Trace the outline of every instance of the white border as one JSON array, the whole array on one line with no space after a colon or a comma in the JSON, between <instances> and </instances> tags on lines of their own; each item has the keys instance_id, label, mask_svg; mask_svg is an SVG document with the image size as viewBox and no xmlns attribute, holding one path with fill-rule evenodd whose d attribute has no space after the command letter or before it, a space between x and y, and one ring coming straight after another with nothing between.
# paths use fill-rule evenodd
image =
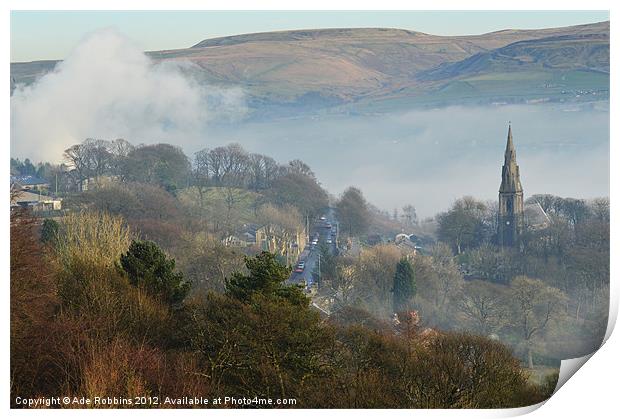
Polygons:
<instances>
[{"instance_id":1,"label":"white border","mask_svg":"<svg viewBox=\"0 0 620 419\"><path fill-rule=\"evenodd\" d=\"M463 10L465 5L470 10L610 10L610 16L614 15L611 1L591 0L587 2L568 1L524 0L517 2L501 2L484 0L419 2L388 0L378 2L307 0L294 2L281 0L206 2L191 0L177 0L173 2L158 0L123 1L119 0L99 1L57 0L53 2L38 0L7 0L0 6L5 8L0 27L3 35L1 46L5 59L0 75L0 80L9 80L10 42L10 10L47 10L51 9L68 10L136 10L140 9L167 10L195 10L199 9L216 10L395 10ZM559 417L566 418L609 417L617 411L617 393L616 386L619 360L617 356L620 346L616 332L607 342L588 362L588 366L583 368L542 407L532 413L532 417L544 418ZM518 409L498 411L463 410L441 411L380 410L360 412L356 410L328 411L327 415L350 416L365 414L388 415L393 418L430 417L450 418L455 417L477 418L515 416L533 409ZM123 415L142 416L187 415L193 417L222 417L231 415L258 418L287 414L302 417L315 418L317 411L227 411L221 410L170 412L162 410L140 411L128 411L116 410L87 413L109 417ZM9 289L8 205L3 208L6 220L0 225L7 240L3 240L1 255L4 272L4 291L2 295L5 309L4 325L8 325ZM9 330L6 326L3 338L2 386L0 393L4 409L8 409L9 392ZM7 94L2 104L4 144L5 149L4 158L0 160L3 173L8 174L9 140L9 100ZM612 23L611 28L612 64L611 95L618 98L615 80L617 65L616 31ZM617 159L619 146L614 119L617 115L615 101L611 99L611 159ZM618 288L616 281L612 279L611 293L612 297L610 318L615 322L618 309ZM612 222L611 255L619 254L617 222ZM617 190L620 169L611 163L611 192ZM45 411L46 416L84 415L85 411ZM40 413L35 411L11 411L10 415L31 417ZM612 258L611 277L616 278L618 262ZM617 219L618 212L612 195L612 221Z\"/></svg>"}]
</instances>

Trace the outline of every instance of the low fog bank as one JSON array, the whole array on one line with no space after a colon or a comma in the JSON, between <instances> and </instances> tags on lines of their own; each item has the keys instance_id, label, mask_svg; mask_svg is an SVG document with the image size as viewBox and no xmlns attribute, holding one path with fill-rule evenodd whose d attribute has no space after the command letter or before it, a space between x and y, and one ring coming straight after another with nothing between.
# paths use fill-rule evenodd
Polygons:
<instances>
[{"instance_id":1,"label":"low fog bank","mask_svg":"<svg viewBox=\"0 0 620 419\"><path fill-rule=\"evenodd\" d=\"M585 198L609 195L609 111L606 102L593 106L582 107L550 105L529 105L494 107L454 107L425 111L416 111L382 116L310 118L266 123L239 124L209 130L207 144L222 144L235 141L252 151L259 151L284 161L299 157L311 166L323 184L330 192L338 194L351 184L362 188L368 199L380 208L390 210L410 203L416 207L420 216L431 216L449 206L456 199L464 195L472 195L481 199L497 199L507 135L508 122L512 121L514 138L525 194L546 193Z\"/></svg>"}]
</instances>

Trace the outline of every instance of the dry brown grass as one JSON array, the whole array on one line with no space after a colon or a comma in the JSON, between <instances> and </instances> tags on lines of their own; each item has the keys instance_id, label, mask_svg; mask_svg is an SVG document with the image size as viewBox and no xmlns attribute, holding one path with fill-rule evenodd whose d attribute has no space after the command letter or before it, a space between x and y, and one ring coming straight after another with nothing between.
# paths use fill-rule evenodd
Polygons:
<instances>
[{"instance_id":1,"label":"dry brown grass","mask_svg":"<svg viewBox=\"0 0 620 419\"><path fill-rule=\"evenodd\" d=\"M98 343L92 346L85 360L83 368L82 383L79 394L88 397L115 395L122 397L131 398L141 396L150 397L157 396L161 403L165 397L200 396L209 397L209 388L207 379L199 373L193 357L183 353L165 352L158 348L142 344L131 344L128 339L118 337L107 343ZM162 404L156 407L170 407Z\"/></svg>"}]
</instances>

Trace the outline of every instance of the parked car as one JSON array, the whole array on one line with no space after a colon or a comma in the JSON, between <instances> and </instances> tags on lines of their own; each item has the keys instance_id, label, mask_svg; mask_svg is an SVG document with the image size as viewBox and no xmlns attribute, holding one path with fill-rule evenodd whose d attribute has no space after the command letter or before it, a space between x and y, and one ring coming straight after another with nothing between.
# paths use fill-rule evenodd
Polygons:
<instances>
[{"instance_id":1,"label":"parked car","mask_svg":"<svg viewBox=\"0 0 620 419\"><path fill-rule=\"evenodd\" d=\"M297 265L294 271L294 272L299 273L303 272L305 268L305 263L304 261L300 261Z\"/></svg>"}]
</instances>

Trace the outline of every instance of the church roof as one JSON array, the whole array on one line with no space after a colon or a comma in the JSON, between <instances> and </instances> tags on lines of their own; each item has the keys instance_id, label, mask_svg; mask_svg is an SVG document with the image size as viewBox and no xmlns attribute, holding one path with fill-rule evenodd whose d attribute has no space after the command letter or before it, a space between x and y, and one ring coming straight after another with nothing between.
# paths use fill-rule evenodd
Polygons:
<instances>
[{"instance_id":1,"label":"church roof","mask_svg":"<svg viewBox=\"0 0 620 419\"><path fill-rule=\"evenodd\" d=\"M544 228L550 224L550 220L548 216L541 206L538 202L535 202L524 205L524 218L527 225L531 227L538 228Z\"/></svg>"}]
</instances>

